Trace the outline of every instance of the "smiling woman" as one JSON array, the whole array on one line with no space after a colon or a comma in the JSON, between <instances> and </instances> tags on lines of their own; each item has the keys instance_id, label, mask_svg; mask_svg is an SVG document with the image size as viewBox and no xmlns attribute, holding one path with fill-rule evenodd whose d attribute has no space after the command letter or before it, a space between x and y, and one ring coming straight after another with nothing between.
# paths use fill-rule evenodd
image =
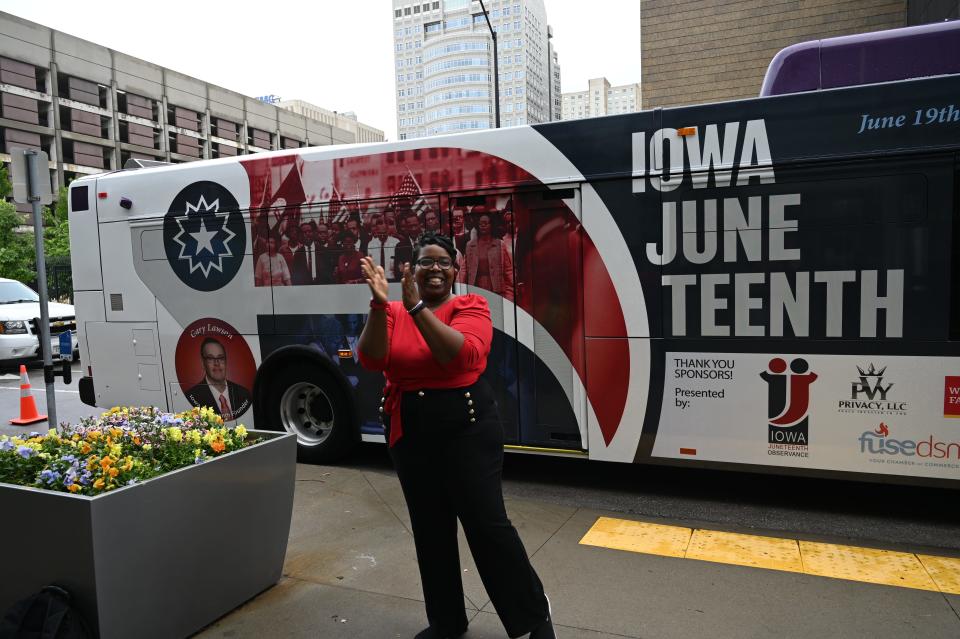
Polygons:
<instances>
[{"instance_id":1,"label":"smiling woman","mask_svg":"<svg viewBox=\"0 0 960 639\"><path fill-rule=\"evenodd\" d=\"M363 274L372 294L371 312L359 342L360 361L367 368L383 372L387 381L380 409L393 459L410 514L429 624L415 639L460 637L467 628L457 542L457 519L461 522L481 578L510 638L529 634L534 639L555 638L546 596L518 535L506 515L501 486L504 436L491 387L480 376L487 365L493 330L486 298L476 295L453 296L452 287L458 272L457 251L451 238L427 232L417 240L412 264L403 264L402 301L388 302L389 289L385 272L368 257L363 258Z\"/></svg>"}]
</instances>

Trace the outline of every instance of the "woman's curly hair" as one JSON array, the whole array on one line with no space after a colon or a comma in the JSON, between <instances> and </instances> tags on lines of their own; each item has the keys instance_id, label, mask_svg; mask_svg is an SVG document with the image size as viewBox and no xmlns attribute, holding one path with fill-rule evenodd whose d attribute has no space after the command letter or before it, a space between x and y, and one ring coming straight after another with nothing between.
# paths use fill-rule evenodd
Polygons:
<instances>
[{"instance_id":1,"label":"woman's curly hair","mask_svg":"<svg viewBox=\"0 0 960 639\"><path fill-rule=\"evenodd\" d=\"M455 265L457 258L457 250L451 238L431 231L426 231L418 237L415 244L416 250L413 258L414 262L419 258L420 250L424 247L430 245L435 245L440 247L446 251Z\"/></svg>"}]
</instances>

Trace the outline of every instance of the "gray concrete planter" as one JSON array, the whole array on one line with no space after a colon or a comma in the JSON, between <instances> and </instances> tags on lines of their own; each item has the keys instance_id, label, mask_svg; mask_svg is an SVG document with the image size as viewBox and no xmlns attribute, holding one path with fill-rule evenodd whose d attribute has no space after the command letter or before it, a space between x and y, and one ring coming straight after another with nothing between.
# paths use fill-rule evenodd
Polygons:
<instances>
[{"instance_id":1,"label":"gray concrete planter","mask_svg":"<svg viewBox=\"0 0 960 639\"><path fill-rule=\"evenodd\" d=\"M279 581L281 577L292 513L295 478L296 440L293 435L253 430L250 435L266 441L196 466L184 468L136 485L91 498L0 483L0 547L4 552L0 582L0 613L18 600L53 582L73 593L75 604L100 638L177 638L192 634Z\"/></svg>"}]
</instances>

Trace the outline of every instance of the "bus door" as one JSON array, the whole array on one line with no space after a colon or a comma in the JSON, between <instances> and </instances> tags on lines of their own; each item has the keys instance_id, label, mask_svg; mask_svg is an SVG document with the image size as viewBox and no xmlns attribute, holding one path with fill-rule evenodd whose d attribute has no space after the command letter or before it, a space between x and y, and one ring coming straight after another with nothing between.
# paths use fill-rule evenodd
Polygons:
<instances>
[{"instance_id":1,"label":"bus door","mask_svg":"<svg viewBox=\"0 0 960 639\"><path fill-rule=\"evenodd\" d=\"M515 191L451 199L451 212L455 235L460 226L460 214L464 215L461 243L465 244L461 278L465 291L485 294L502 310L503 327L497 325L499 312L493 311L500 344L495 343L487 373L496 388L504 389L500 404L508 432L508 443L529 447L575 450L586 449L585 392L576 367L585 360L582 330L581 237L579 190L574 187ZM485 265L477 254L481 239L489 234L491 226L507 254L499 259L512 268L502 268L503 283L497 281L490 248Z\"/></svg>"},{"instance_id":2,"label":"bus door","mask_svg":"<svg viewBox=\"0 0 960 639\"><path fill-rule=\"evenodd\" d=\"M485 377L494 390L507 444L519 444L521 434L521 398L519 385L517 315L515 310L516 282L514 259L514 218L511 192L495 191L474 192L468 194L452 194L448 197L443 226L454 240L459 256L459 274L455 292L459 294L476 294L484 296L489 304L494 333Z\"/></svg>"},{"instance_id":3,"label":"bus door","mask_svg":"<svg viewBox=\"0 0 960 639\"><path fill-rule=\"evenodd\" d=\"M525 446L558 449L587 450L586 393L578 369L582 371L585 359L583 327L582 226L579 188L558 186L551 189L513 192L512 200L516 230L514 239L515 273L517 296L516 306L519 360L519 385L522 402L520 444Z\"/></svg>"}]
</instances>

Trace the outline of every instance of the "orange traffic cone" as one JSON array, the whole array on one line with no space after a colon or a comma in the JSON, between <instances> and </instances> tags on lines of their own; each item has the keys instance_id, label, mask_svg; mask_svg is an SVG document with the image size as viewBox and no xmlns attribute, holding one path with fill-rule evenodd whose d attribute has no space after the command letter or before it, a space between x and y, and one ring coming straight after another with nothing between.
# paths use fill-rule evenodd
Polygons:
<instances>
[{"instance_id":1,"label":"orange traffic cone","mask_svg":"<svg viewBox=\"0 0 960 639\"><path fill-rule=\"evenodd\" d=\"M10 420L10 424L21 425L25 425L47 420L47 415L39 414L34 398L31 393L31 388L25 364L20 366L21 382L20 413L20 418Z\"/></svg>"}]
</instances>

